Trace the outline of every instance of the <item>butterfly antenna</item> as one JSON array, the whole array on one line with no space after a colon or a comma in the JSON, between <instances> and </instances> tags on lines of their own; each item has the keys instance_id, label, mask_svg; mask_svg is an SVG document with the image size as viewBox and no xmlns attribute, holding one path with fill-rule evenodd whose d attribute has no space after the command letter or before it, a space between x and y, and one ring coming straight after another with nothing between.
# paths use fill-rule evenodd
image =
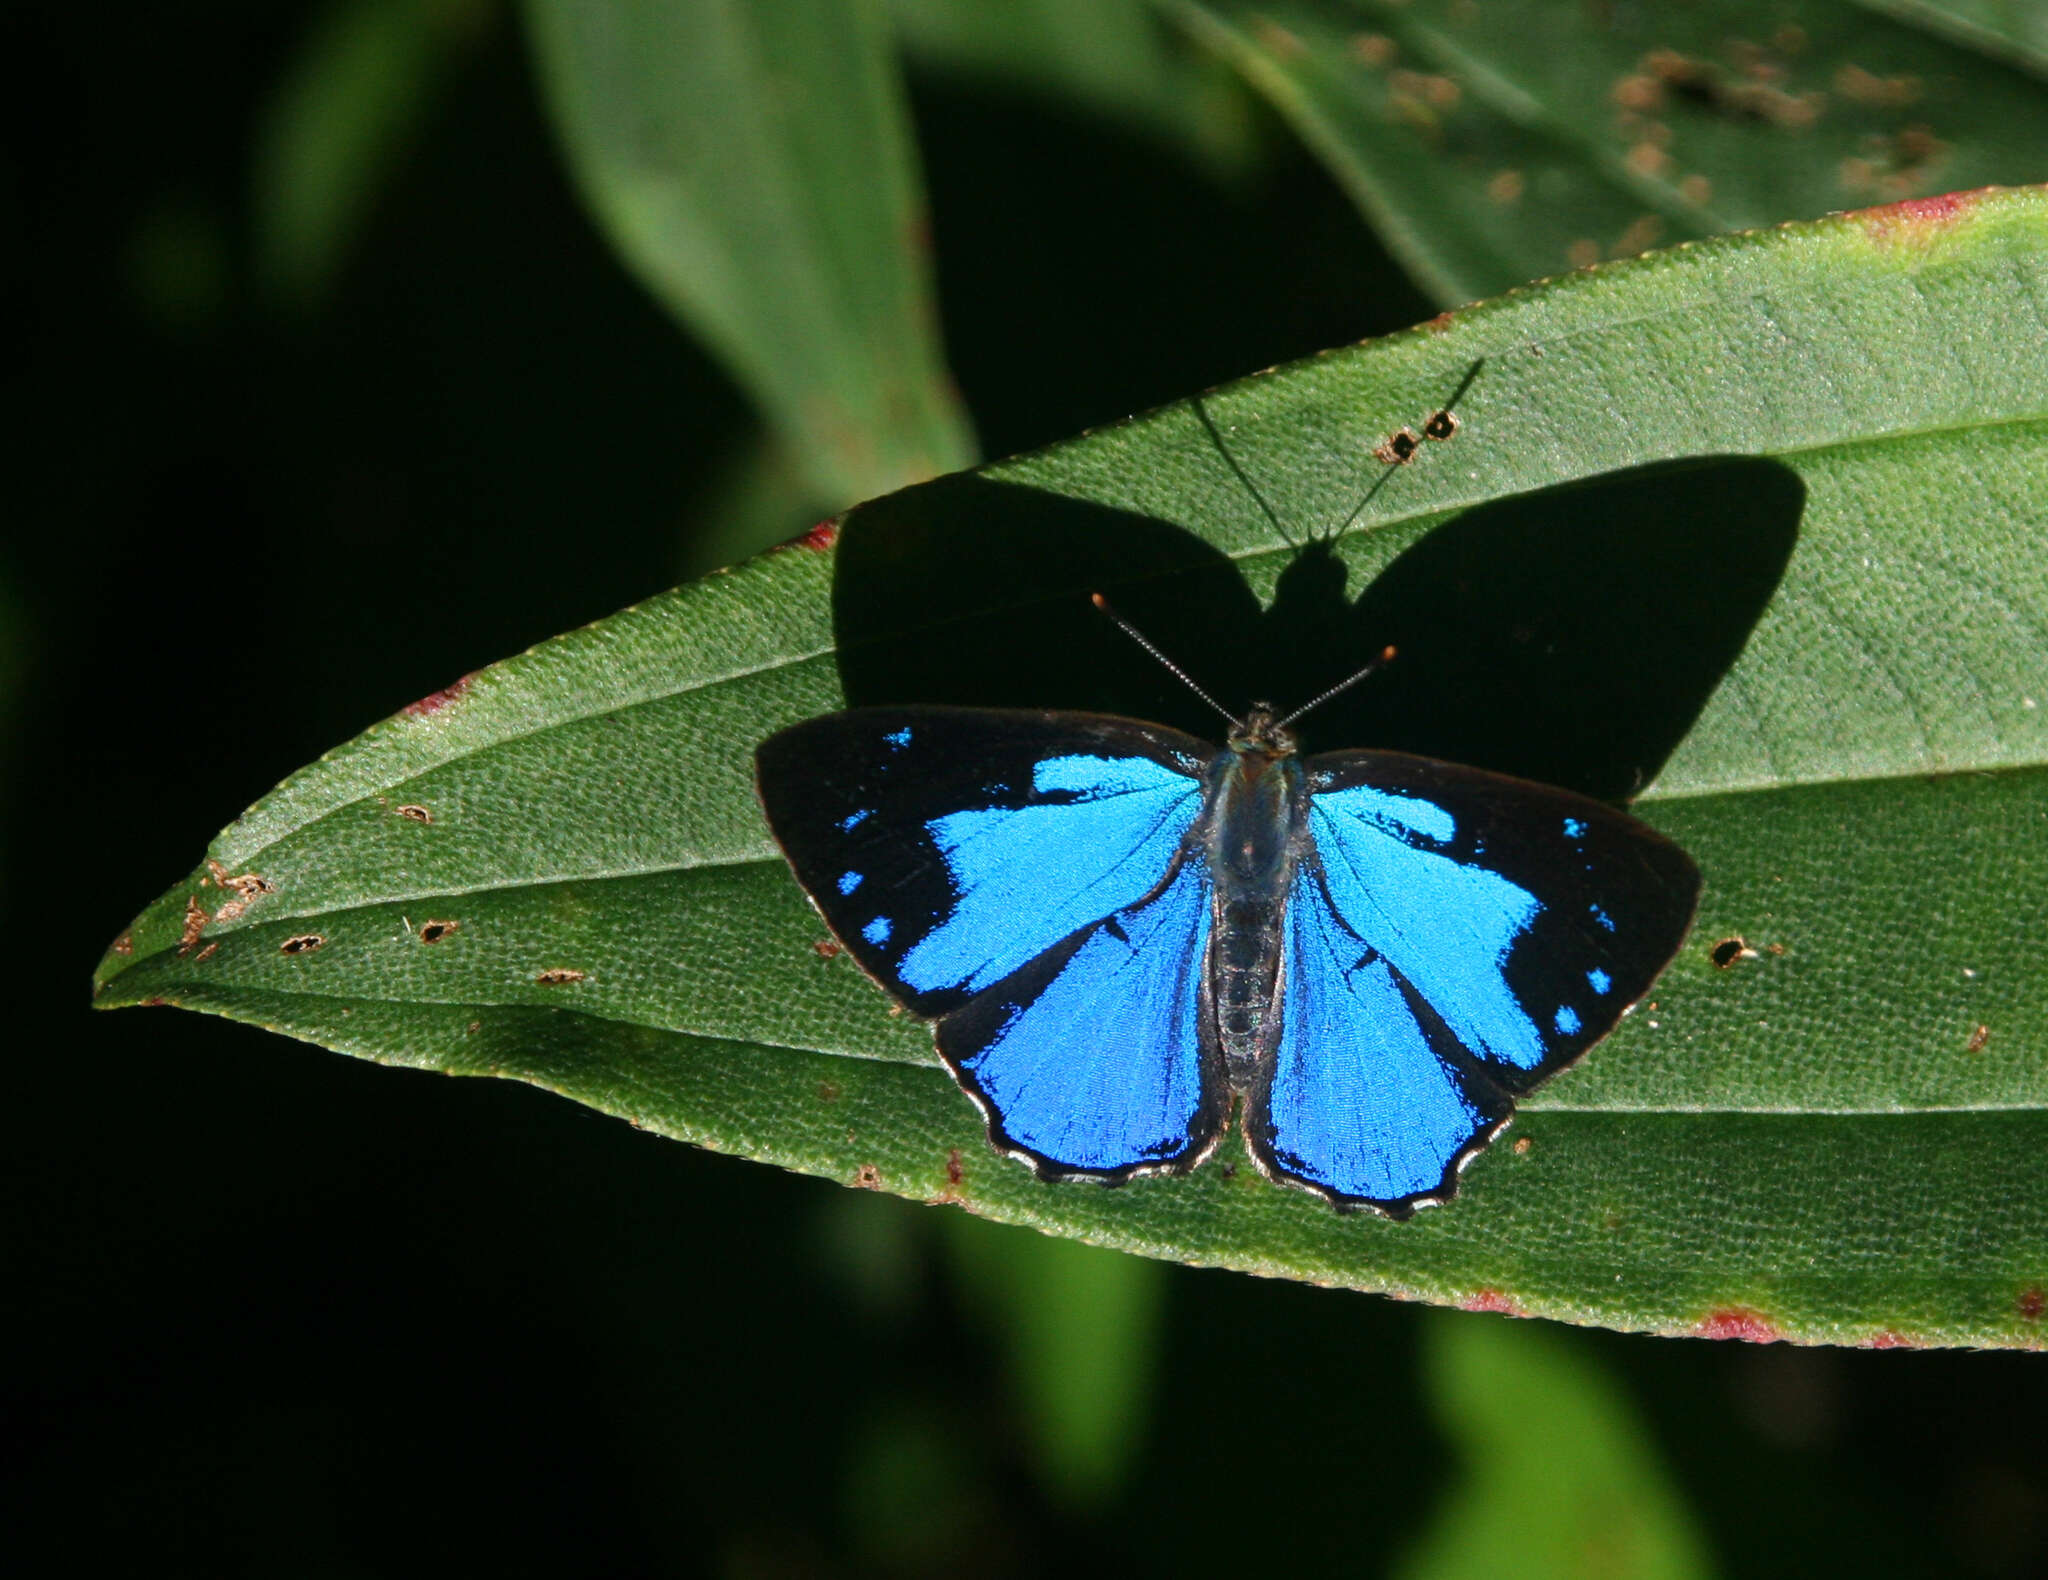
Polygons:
<instances>
[{"instance_id":1,"label":"butterfly antenna","mask_svg":"<svg viewBox=\"0 0 2048 1580\"><path fill-rule=\"evenodd\" d=\"M1276 727L1283 729L1290 726L1306 714L1357 684L1396 658L1398 649L1389 644L1370 662L1349 677L1308 702L1281 720Z\"/></svg>"},{"instance_id":2,"label":"butterfly antenna","mask_svg":"<svg viewBox=\"0 0 2048 1580\"><path fill-rule=\"evenodd\" d=\"M1234 726L1238 723L1237 718L1207 693L1153 643L1116 612L1102 594L1098 592L1091 595L1091 600L1097 609L1109 618L1128 636L1192 691L1198 697Z\"/></svg>"}]
</instances>

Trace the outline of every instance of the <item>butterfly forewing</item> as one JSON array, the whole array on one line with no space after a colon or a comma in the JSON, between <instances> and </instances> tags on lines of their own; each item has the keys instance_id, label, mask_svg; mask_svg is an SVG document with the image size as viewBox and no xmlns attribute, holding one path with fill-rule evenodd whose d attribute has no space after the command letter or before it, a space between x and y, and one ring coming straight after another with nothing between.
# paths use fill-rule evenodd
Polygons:
<instances>
[{"instance_id":1,"label":"butterfly forewing","mask_svg":"<svg viewBox=\"0 0 2048 1580\"><path fill-rule=\"evenodd\" d=\"M1698 872L1679 848L1625 814L1570 793L1457 766L1388 753L1351 752L1308 762L1309 812L1286 917L1281 1021L1265 1076L1248 1098L1248 1142L1267 1171L1341 1202L1374 1206L1398 1214L1450 1194L1458 1168L1502 1127L1519 1097L1579 1056L1645 991L1681 943L1697 900Z\"/></svg>"},{"instance_id":2,"label":"butterfly forewing","mask_svg":"<svg viewBox=\"0 0 2048 1580\"><path fill-rule=\"evenodd\" d=\"M1209 750L1193 738L1148 725L1084 714L905 708L861 710L818 718L782 731L757 749L758 786L771 827L798 877L834 931L867 970L919 1014L934 1019L958 1007L1082 928L1137 902L1162 884L1201 808L1201 771Z\"/></svg>"}]
</instances>

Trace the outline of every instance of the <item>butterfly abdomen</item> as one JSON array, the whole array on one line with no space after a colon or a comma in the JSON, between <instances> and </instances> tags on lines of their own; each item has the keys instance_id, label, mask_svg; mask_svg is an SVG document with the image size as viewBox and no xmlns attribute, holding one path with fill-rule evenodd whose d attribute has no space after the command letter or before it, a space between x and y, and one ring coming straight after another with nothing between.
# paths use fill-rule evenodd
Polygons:
<instances>
[{"instance_id":1,"label":"butterfly abdomen","mask_svg":"<svg viewBox=\"0 0 2048 1580\"><path fill-rule=\"evenodd\" d=\"M1211 771L1214 793L1205 844L1216 896L1207 973L1218 1037L1232 1086L1246 1087L1274 1036L1285 895L1292 875L1305 799L1301 772L1292 755L1234 750L1219 757Z\"/></svg>"}]
</instances>

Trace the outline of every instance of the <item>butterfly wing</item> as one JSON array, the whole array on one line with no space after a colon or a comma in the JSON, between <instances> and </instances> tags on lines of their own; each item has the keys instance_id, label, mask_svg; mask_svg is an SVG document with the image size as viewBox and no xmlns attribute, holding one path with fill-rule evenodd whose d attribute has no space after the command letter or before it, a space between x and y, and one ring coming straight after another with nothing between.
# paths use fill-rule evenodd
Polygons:
<instances>
[{"instance_id":1,"label":"butterfly wing","mask_svg":"<svg viewBox=\"0 0 2048 1580\"><path fill-rule=\"evenodd\" d=\"M1505 1126L1515 1102L1603 1037L1675 954L1693 915L1700 880L1692 863L1676 846L1624 813L1567 792L1430 760L1357 751L1310 760L1308 838L1295 872L1284 925L1283 1015L1266 1077L1249 1101L1248 1143L1266 1171L1345 1205L1367 1205L1398 1216L1451 1195L1458 1170Z\"/></svg>"},{"instance_id":2,"label":"butterfly wing","mask_svg":"<svg viewBox=\"0 0 2048 1580\"><path fill-rule=\"evenodd\" d=\"M1113 1178L1192 1165L1214 1140L1224 1097L1198 994L1210 919L1206 864L1188 855L1212 748L1171 730L1092 715L912 708L860 710L812 720L771 737L757 752L757 781L768 820L795 872L832 929L865 969L916 1013L938 1020L939 1051L988 1119L992 1141L1051 1175Z\"/></svg>"}]
</instances>

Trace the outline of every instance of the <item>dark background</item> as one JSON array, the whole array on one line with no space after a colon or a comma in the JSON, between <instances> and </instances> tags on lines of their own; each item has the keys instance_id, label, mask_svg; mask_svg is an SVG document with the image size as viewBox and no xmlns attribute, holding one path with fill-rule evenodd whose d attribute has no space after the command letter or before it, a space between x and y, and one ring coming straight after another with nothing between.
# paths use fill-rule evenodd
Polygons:
<instances>
[{"instance_id":1,"label":"dark background","mask_svg":"<svg viewBox=\"0 0 2048 1580\"><path fill-rule=\"evenodd\" d=\"M2 1530L50 1570L104 1567L199 1575L1039 1573L1106 1561L1138 1575L1292 1562L1381 1573L1426 1521L1452 1470L1414 1371L1420 1313L1376 1298L1171 1268L1144 1445L1124 1491L1094 1513L1062 1512L1032 1476L1003 1350L961 1299L933 1212L674 1145L527 1088L393 1072L187 1013L90 1014L87 977L101 948L227 821L290 770L448 679L664 587L690 565L707 493L754 423L735 388L622 273L566 188L511 16L488 11L452 61L333 294L311 311L267 306L248 269L251 139L307 14L274 5L105 9L11 8L0 35L13 80L0 202L9 318L8 530L0 544L0 706L6 950L21 1014L6 1045ZM950 357L988 455L1042 443L1255 368L1429 316L1319 169L1270 127L1266 164L1234 187L1135 137L1035 101L922 76L914 81ZM1584 1334L1574 1340L1626 1382L1729 1575L2048 1573L2048 1369L2039 1355L1804 1351Z\"/></svg>"}]
</instances>

